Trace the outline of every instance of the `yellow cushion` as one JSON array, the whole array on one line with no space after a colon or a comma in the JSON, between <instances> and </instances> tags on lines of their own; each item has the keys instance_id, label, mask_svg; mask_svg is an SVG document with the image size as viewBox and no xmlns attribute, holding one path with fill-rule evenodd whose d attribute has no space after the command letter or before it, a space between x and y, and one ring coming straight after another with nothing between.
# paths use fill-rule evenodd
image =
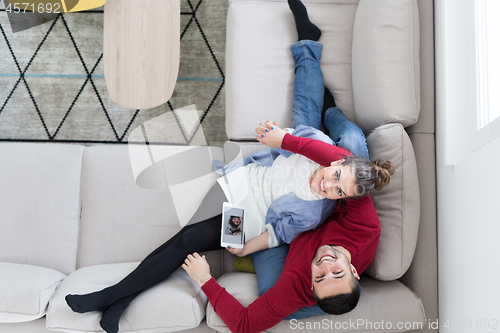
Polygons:
<instances>
[{"instance_id":1,"label":"yellow cushion","mask_svg":"<svg viewBox=\"0 0 500 333\"><path fill-rule=\"evenodd\" d=\"M254 273L255 274L256 273L254 267L252 258L248 256L243 256L245 257L237 257L235 261L233 263L233 268L242 272Z\"/></svg>"}]
</instances>

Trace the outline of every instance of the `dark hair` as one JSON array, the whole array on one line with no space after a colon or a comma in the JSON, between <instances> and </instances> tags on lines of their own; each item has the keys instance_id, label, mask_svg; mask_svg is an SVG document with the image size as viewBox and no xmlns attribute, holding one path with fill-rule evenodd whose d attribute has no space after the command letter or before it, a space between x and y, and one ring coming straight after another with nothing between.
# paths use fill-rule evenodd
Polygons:
<instances>
[{"instance_id":1,"label":"dark hair","mask_svg":"<svg viewBox=\"0 0 500 333\"><path fill-rule=\"evenodd\" d=\"M360 297L360 288L358 280L353 276L352 279L352 289L351 293L340 294L333 296L328 296L320 299L313 290L314 297L319 307L326 313L334 315L340 315L349 312L354 309L357 305Z\"/></svg>"},{"instance_id":2,"label":"dark hair","mask_svg":"<svg viewBox=\"0 0 500 333\"><path fill-rule=\"evenodd\" d=\"M347 156L341 165L351 166L353 168L352 172L355 176L355 193L354 197L360 197L368 195L373 189L380 190L390 183L391 177L394 173L395 169L392 162L379 159L375 161L371 162L363 158L354 156Z\"/></svg>"},{"instance_id":3,"label":"dark hair","mask_svg":"<svg viewBox=\"0 0 500 333\"><path fill-rule=\"evenodd\" d=\"M235 225L232 220L234 218L238 218L240 221L241 224L241 218L238 216L233 216L231 215L229 219L229 225L234 228L238 228L240 226Z\"/></svg>"}]
</instances>

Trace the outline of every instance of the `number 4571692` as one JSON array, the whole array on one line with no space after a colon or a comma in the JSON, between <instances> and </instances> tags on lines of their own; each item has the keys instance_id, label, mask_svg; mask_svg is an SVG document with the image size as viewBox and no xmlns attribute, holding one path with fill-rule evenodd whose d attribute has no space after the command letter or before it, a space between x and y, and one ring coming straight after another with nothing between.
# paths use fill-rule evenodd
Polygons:
<instances>
[{"instance_id":1,"label":"number 4571692","mask_svg":"<svg viewBox=\"0 0 500 333\"><path fill-rule=\"evenodd\" d=\"M27 10L31 12L46 13L60 13L61 8L59 3L38 3L37 7L34 3L13 3L12 5L10 2L5 11L9 13L20 13L22 9L24 14Z\"/></svg>"},{"instance_id":2,"label":"number 4571692","mask_svg":"<svg viewBox=\"0 0 500 333\"><path fill-rule=\"evenodd\" d=\"M449 329L460 329L483 330L481 329L490 330L498 330L499 328L497 319L491 319L493 320L486 319L482 319L474 320L470 319L468 320L464 319L458 320L452 319L454 320L446 320L442 327Z\"/></svg>"}]
</instances>

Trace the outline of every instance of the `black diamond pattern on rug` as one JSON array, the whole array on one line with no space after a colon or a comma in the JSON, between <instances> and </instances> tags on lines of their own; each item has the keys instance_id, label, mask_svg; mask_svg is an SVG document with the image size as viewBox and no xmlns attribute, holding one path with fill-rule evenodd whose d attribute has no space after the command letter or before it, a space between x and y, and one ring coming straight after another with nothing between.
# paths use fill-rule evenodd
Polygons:
<instances>
[{"instance_id":1,"label":"black diamond pattern on rug","mask_svg":"<svg viewBox=\"0 0 500 333\"><path fill-rule=\"evenodd\" d=\"M227 10L226 1L207 2L203 1L181 0L181 61L178 80L174 94L170 101L156 108L145 110L133 110L118 105L111 100L105 84L102 61L102 8L85 12L58 15L56 19L40 26L13 34L10 29L5 13L0 13L0 55L2 59L0 73L0 141L11 141L61 142L91 144L96 143L126 143L128 135L132 129L149 120L166 112L192 104L201 110L200 121L203 128L207 126L212 137L207 137L207 141L220 142L225 141L224 126L224 106L223 97L224 77L223 68L225 41L220 37L221 29L225 33L225 14ZM184 143L189 144L195 135L195 131L189 134L183 133Z\"/></svg>"}]
</instances>

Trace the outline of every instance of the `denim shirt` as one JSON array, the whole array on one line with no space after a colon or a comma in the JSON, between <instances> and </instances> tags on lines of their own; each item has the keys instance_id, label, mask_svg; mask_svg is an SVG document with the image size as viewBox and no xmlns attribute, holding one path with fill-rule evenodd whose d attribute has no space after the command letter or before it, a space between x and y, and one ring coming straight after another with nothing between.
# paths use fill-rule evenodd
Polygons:
<instances>
[{"instance_id":1,"label":"denim shirt","mask_svg":"<svg viewBox=\"0 0 500 333\"><path fill-rule=\"evenodd\" d=\"M274 247L286 243L290 243L301 233L308 230L313 230L320 226L331 214L336 204L336 200L327 199L308 201L297 198L293 193L288 193L273 201L268 210L266 216L266 227L269 232L269 247ZM294 153L279 148L270 148L268 147L229 165L219 161L213 160L214 171L221 175L226 174L242 166L252 163L257 163L264 166L271 166L276 158L281 155L287 158ZM299 125L293 133L294 136L310 138L320 140L333 145L333 141L326 135L322 132L309 126Z\"/></svg>"}]
</instances>

